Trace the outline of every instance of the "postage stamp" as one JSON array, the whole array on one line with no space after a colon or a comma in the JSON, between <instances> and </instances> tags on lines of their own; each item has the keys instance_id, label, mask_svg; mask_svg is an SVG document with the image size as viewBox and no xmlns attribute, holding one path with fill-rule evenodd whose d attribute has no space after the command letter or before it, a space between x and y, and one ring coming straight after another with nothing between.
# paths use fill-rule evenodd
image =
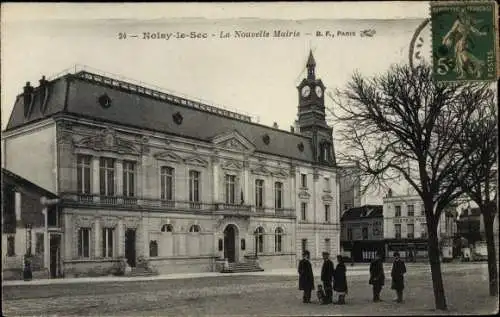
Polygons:
<instances>
[{"instance_id":1,"label":"postage stamp","mask_svg":"<svg viewBox=\"0 0 500 317\"><path fill-rule=\"evenodd\" d=\"M461 2L431 2L432 46L433 64L436 81L461 81L465 80L482 81L497 80L497 61L498 29L496 16L496 3L492 1L465 1Z\"/></svg>"}]
</instances>

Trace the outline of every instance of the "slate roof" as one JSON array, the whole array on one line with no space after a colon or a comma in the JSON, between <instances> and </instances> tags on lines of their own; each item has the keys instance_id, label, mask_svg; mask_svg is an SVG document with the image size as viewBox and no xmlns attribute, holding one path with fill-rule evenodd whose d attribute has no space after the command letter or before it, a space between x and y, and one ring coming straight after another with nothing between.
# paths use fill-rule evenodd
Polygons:
<instances>
[{"instance_id":1,"label":"slate roof","mask_svg":"<svg viewBox=\"0 0 500 317\"><path fill-rule=\"evenodd\" d=\"M54 199L57 198L57 195L41 187L22 177L2 167L2 185L9 183L13 185L22 187L46 197L50 199Z\"/></svg>"},{"instance_id":2,"label":"slate roof","mask_svg":"<svg viewBox=\"0 0 500 317\"><path fill-rule=\"evenodd\" d=\"M350 208L344 212L341 218L341 221L352 220L356 220L372 218L383 218L383 205L365 205L363 206Z\"/></svg>"},{"instance_id":3,"label":"slate roof","mask_svg":"<svg viewBox=\"0 0 500 317\"><path fill-rule=\"evenodd\" d=\"M20 94L17 98L6 131L61 113L65 113L93 119L99 121L120 124L138 128L160 132L208 142L216 136L235 130L253 144L256 152L267 153L309 162L314 162L311 138L301 135L251 122L248 117L178 97L151 90L129 83L83 71L74 74L66 74L47 83L48 95L44 112L42 93L43 89L39 87L34 89L34 100L30 115L25 119L24 112L24 94ZM103 107L99 102L99 98L105 94L110 97L111 103L110 107ZM182 117L182 124L176 124L173 118L178 112ZM269 138L270 143L266 144L266 134Z\"/></svg>"}]
</instances>

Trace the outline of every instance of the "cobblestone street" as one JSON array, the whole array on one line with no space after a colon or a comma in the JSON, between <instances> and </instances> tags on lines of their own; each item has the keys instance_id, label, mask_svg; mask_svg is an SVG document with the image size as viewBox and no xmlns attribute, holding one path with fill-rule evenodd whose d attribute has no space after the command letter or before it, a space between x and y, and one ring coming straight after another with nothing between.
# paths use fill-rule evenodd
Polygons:
<instances>
[{"instance_id":1,"label":"cobblestone street","mask_svg":"<svg viewBox=\"0 0 500 317\"><path fill-rule=\"evenodd\" d=\"M367 282L367 274L358 274L349 276L349 293L346 306L320 305L316 303L306 304L301 303L301 294L297 288L297 278L293 276L233 275L187 279L63 284L43 285L22 285L4 286L3 295L3 316L36 315L64 315L163 316L229 316L312 315L365 315L438 314L442 312L433 311L434 305L430 273L420 269L408 270L404 304L397 304L391 301L394 295L387 284L382 293L383 303L371 303L371 289ZM452 265L444 267L445 288L449 309L447 314L489 314L498 310L498 299L488 297L487 268L483 263L473 265Z\"/></svg>"}]
</instances>

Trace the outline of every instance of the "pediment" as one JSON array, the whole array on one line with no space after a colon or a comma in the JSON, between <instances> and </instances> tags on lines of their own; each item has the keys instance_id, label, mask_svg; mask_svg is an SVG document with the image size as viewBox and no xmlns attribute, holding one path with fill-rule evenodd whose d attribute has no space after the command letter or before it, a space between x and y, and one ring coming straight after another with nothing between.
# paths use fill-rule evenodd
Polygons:
<instances>
[{"instance_id":1,"label":"pediment","mask_svg":"<svg viewBox=\"0 0 500 317\"><path fill-rule=\"evenodd\" d=\"M271 175L271 171L264 166L265 165L260 165L251 170L252 173L255 174L262 175L266 176Z\"/></svg>"},{"instance_id":2,"label":"pediment","mask_svg":"<svg viewBox=\"0 0 500 317\"><path fill-rule=\"evenodd\" d=\"M301 199L308 199L310 198L310 194L306 191L305 190L301 190L300 192L299 190L298 197Z\"/></svg>"},{"instance_id":3,"label":"pediment","mask_svg":"<svg viewBox=\"0 0 500 317\"><path fill-rule=\"evenodd\" d=\"M235 130L230 132L221 134L217 136L212 139L213 144L217 147L239 152L245 152L247 153L255 151L255 146L237 131Z\"/></svg>"},{"instance_id":4,"label":"pediment","mask_svg":"<svg viewBox=\"0 0 500 317\"><path fill-rule=\"evenodd\" d=\"M236 161L232 160L226 160L228 161L224 161L221 167L226 170L232 170L241 171L242 169L242 164Z\"/></svg>"},{"instance_id":5,"label":"pediment","mask_svg":"<svg viewBox=\"0 0 500 317\"><path fill-rule=\"evenodd\" d=\"M272 173L273 176L279 178L287 178L289 175L285 170L281 169Z\"/></svg>"},{"instance_id":6,"label":"pediment","mask_svg":"<svg viewBox=\"0 0 500 317\"><path fill-rule=\"evenodd\" d=\"M154 157L158 160L170 162L178 163L182 162L182 158L178 155L175 153L171 151L165 151L161 152L154 154Z\"/></svg>"},{"instance_id":7,"label":"pediment","mask_svg":"<svg viewBox=\"0 0 500 317\"><path fill-rule=\"evenodd\" d=\"M90 149L96 151L103 151L114 152L120 154L125 154L140 155L141 151L135 146L133 142L123 139L117 136L116 131L108 128L109 129L105 129L98 134L93 136L85 137L75 143L74 146L78 148L83 148Z\"/></svg>"},{"instance_id":8,"label":"pediment","mask_svg":"<svg viewBox=\"0 0 500 317\"><path fill-rule=\"evenodd\" d=\"M328 194L326 194L322 196L322 200L325 201L331 201L333 200L333 196Z\"/></svg>"},{"instance_id":9,"label":"pediment","mask_svg":"<svg viewBox=\"0 0 500 317\"><path fill-rule=\"evenodd\" d=\"M184 161L185 164L197 166L206 167L208 166L208 161L205 160L197 156L190 156L192 157L185 158Z\"/></svg>"}]
</instances>

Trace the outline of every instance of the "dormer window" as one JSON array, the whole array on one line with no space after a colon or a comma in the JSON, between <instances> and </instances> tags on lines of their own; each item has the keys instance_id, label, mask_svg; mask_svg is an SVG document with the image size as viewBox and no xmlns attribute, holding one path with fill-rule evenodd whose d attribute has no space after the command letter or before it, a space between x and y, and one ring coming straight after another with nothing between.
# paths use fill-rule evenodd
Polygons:
<instances>
[{"instance_id":1,"label":"dormer window","mask_svg":"<svg viewBox=\"0 0 500 317\"><path fill-rule=\"evenodd\" d=\"M321 150L321 161L326 162L330 161L329 160L330 144L325 142L323 143L322 143L320 148Z\"/></svg>"}]
</instances>

